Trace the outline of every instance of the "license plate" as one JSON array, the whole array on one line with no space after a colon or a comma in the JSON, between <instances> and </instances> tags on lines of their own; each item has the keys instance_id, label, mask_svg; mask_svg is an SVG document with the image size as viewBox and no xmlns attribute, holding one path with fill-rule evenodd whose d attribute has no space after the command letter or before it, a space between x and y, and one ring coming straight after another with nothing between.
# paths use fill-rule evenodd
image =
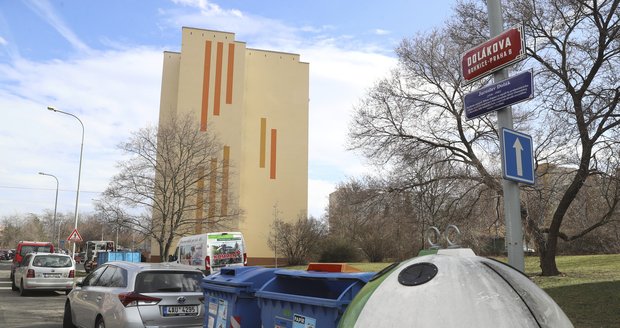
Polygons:
<instances>
[{"instance_id":1,"label":"license plate","mask_svg":"<svg viewBox=\"0 0 620 328\"><path fill-rule=\"evenodd\" d=\"M57 273L45 273L43 274L44 278L60 278L61 276L61 274Z\"/></svg>"},{"instance_id":2,"label":"license plate","mask_svg":"<svg viewBox=\"0 0 620 328\"><path fill-rule=\"evenodd\" d=\"M197 306L191 305L193 306L163 306L163 315L166 316L194 316L198 315L198 306Z\"/></svg>"}]
</instances>

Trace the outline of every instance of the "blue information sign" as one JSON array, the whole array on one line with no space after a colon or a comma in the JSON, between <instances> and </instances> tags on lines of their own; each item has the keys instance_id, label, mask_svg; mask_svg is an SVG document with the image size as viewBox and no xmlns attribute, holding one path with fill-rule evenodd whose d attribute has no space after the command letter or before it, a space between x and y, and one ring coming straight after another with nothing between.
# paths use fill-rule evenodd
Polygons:
<instances>
[{"instance_id":1,"label":"blue information sign","mask_svg":"<svg viewBox=\"0 0 620 328\"><path fill-rule=\"evenodd\" d=\"M464 106L466 119L472 119L493 111L533 98L533 75L531 70L517 74L517 75L497 83L487 86L465 95L464 100Z\"/></svg>"},{"instance_id":2,"label":"blue information sign","mask_svg":"<svg viewBox=\"0 0 620 328\"><path fill-rule=\"evenodd\" d=\"M501 140L503 167L503 176L505 179L532 185L535 183L533 145L531 136L508 129L503 128L501 132L502 137Z\"/></svg>"}]
</instances>

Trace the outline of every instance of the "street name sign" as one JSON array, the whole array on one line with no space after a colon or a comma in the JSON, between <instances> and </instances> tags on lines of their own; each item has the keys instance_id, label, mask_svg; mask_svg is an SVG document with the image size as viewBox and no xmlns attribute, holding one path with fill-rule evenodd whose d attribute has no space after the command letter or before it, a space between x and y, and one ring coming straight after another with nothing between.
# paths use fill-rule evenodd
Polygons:
<instances>
[{"instance_id":1,"label":"street name sign","mask_svg":"<svg viewBox=\"0 0 620 328\"><path fill-rule=\"evenodd\" d=\"M466 83L476 80L505 67L513 64L525 58L525 46L523 34L523 27L509 29L479 45L468 50L461 55L461 73Z\"/></svg>"},{"instance_id":2,"label":"street name sign","mask_svg":"<svg viewBox=\"0 0 620 328\"><path fill-rule=\"evenodd\" d=\"M83 241L83 240L77 229L78 228L74 229L72 233L71 233L67 239L68 241L72 241L77 242Z\"/></svg>"},{"instance_id":3,"label":"street name sign","mask_svg":"<svg viewBox=\"0 0 620 328\"><path fill-rule=\"evenodd\" d=\"M534 170L534 161L532 137L528 135L512 130L506 128L502 128L501 133L501 142L503 166L503 175L504 179L532 185L535 183Z\"/></svg>"},{"instance_id":4,"label":"street name sign","mask_svg":"<svg viewBox=\"0 0 620 328\"><path fill-rule=\"evenodd\" d=\"M464 102L465 115L467 120L475 118L490 112L498 110L515 104L533 98L533 75L531 70L518 74L505 80L490 85L474 91L465 95Z\"/></svg>"}]
</instances>

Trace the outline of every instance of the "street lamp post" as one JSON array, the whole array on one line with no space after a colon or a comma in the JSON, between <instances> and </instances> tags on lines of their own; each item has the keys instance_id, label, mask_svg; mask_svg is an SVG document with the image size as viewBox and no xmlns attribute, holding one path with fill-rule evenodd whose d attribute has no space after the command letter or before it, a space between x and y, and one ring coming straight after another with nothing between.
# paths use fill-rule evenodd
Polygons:
<instances>
[{"instance_id":1,"label":"street lamp post","mask_svg":"<svg viewBox=\"0 0 620 328\"><path fill-rule=\"evenodd\" d=\"M38 172L39 175L51 176L52 177L56 180L57 187L56 188L55 205L54 210L53 223L52 234L52 238L54 238L53 234L54 234L56 230L57 206L58 195L59 187L59 182L56 176L54 175L42 172ZM57 239L57 244L60 249L60 241L59 230L58 228Z\"/></svg>"},{"instance_id":2,"label":"street lamp post","mask_svg":"<svg viewBox=\"0 0 620 328\"><path fill-rule=\"evenodd\" d=\"M77 188L76 196L75 211L74 216L75 214L75 222L74 229L77 229L78 221L78 209L80 189L80 180L81 176L82 158L83 151L84 135L84 126L82 122L78 117L73 114L58 110L52 106L48 106L47 109L56 112L71 116L78 120L82 128L81 146L80 151L79 169L78 173ZM72 258L75 258L75 252L76 246L74 241L73 245Z\"/></svg>"}]
</instances>

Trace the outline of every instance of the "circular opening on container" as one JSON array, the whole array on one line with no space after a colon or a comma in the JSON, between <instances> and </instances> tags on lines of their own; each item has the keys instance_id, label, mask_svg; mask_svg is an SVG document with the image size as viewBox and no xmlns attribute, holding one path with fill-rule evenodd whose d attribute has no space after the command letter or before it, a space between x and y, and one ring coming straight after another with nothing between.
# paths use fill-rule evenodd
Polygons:
<instances>
[{"instance_id":1,"label":"circular opening on container","mask_svg":"<svg viewBox=\"0 0 620 328\"><path fill-rule=\"evenodd\" d=\"M431 280L437 275L438 269L435 265L431 263L424 262L422 263L417 263L409 266L400 272L398 278L399 283L406 286L414 286L421 285Z\"/></svg>"}]
</instances>

